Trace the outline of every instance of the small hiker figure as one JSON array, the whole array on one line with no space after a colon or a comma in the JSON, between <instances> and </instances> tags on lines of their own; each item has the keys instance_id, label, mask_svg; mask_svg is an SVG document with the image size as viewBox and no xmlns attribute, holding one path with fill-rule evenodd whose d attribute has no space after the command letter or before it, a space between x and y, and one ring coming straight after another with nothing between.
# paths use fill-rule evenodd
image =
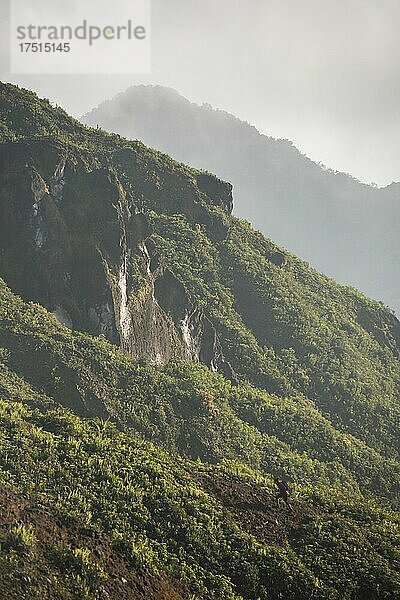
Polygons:
<instances>
[{"instance_id":1,"label":"small hiker figure","mask_svg":"<svg viewBox=\"0 0 400 600\"><path fill-rule=\"evenodd\" d=\"M279 491L278 495L277 493L276 499L279 504L279 499L283 499L283 500L290 510L294 513L293 508L289 502L289 486L287 482L279 479L275 477L274 481Z\"/></svg>"}]
</instances>

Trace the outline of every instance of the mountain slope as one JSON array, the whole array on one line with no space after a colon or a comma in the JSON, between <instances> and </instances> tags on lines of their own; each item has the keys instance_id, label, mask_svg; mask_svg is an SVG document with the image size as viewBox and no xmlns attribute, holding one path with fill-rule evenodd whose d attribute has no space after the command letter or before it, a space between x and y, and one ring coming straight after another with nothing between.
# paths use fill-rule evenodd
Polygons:
<instances>
[{"instance_id":1,"label":"mountain slope","mask_svg":"<svg viewBox=\"0 0 400 600\"><path fill-rule=\"evenodd\" d=\"M178 452L184 456L214 463L227 459L237 460L266 472L286 472L293 480L305 483L335 484L358 493L360 489L395 500L400 486L400 467L397 460L387 459L355 437L339 431L315 409L313 403L301 398L280 398L246 385L242 386L233 385L221 376L197 364L180 360L171 362L161 371L151 367L138 364L103 339L71 332L37 305L28 305L16 297L2 284L0 294L0 341L2 353L0 390L3 398L12 401L17 399L42 410L53 409L61 405L82 417L109 419L122 430L138 434L171 452Z\"/></svg>"},{"instance_id":2,"label":"mountain slope","mask_svg":"<svg viewBox=\"0 0 400 600\"><path fill-rule=\"evenodd\" d=\"M154 436L161 415L171 408L191 428L204 433L209 425L202 422L202 411L207 410L207 421L212 421L212 413L226 413L223 399L216 395L216 385L223 386L222 378L187 361L163 372L139 365L107 342L68 330L38 306L21 302L3 284L0 299L2 330L0 411L0 587L8 598L121 598L188 598L194 596L205 598L318 599L395 598L400 590L398 555L398 516L381 501L366 498L345 481L343 469L337 484L327 479L324 465L296 454L272 437L267 452L274 470L278 468L276 453L281 454L286 466L303 485L294 486L293 511L277 506L271 480L232 460L209 465L168 454L143 439ZM199 407L193 387L200 384L208 388L207 403L214 392L213 408ZM7 332L13 331L24 346L24 360L8 342ZM166 419L160 431L165 438L172 428ZM85 408L76 403L77 392L85 395ZM141 423L128 418L137 411L142 417ZM88 418L91 412L115 421ZM184 450L190 454L194 434ZM346 445L358 447L349 436ZM245 435L251 448L250 427ZM229 440L223 440L229 456ZM37 355L43 358L32 367ZM107 390L101 384L110 379Z\"/></svg>"},{"instance_id":3,"label":"mountain slope","mask_svg":"<svg viewBox=\"0 0 400 600\"><path fill-rule=\"evenodd\" d=\"M201 361L234 381L246 381L281 396L300 395L309 398L340 431L354 435L388 457L398 458L400 324L390 312L355 291L335 284L230 215L232 205L231 186L210 175L190 169L138 143L86 128L65 115L29 93L2 86L3 119L8 132L13 129L16 141L2 143L0 152L3 176L0 192L0 273L12 288L26 299L40 302L71 327L104 336L128 351L133 357L146 359L152 364L165 364L173 357ZM29 122L33 135L22 137L19 123Z\"/></svg>"},{"instance_id":4,"label":"mountain slope","mask_svg":"<svg viewBox=\"0 0 400 600\"><path fill-rule=\"evenodd\" d=\"M207 169L234 184L237 214L250 220L262 232L309 261L315 267L342 282L353 285L396 310L400 311L399 269L400 183L394 183L382 190L363 184L345 174L331 171L313 162L303 155L287 140L277 140L261 134L252 126L223 111L191 103L172 89L155 86L136 86L102 104L83 117L84 122L135 139L141 139L148 145L161 149L179 160L197 167Z\"/></svg>"},{"instance_id":5,"label":"mountain slope","mask_svg":"<svg viewBox=\"0 0 400 600\"><path fill-rule=\"evenodd\" d=\"M1 84L0 278L0 333L0 587L16 598L118 598L125 585L126 597L246 599L331 599L396 598L399 592L398 509L400 482L398 423L400 324L391 312L353 289L339 286L232 215L232 186L211 175L185 166L141 144L85 127L31 92ZM293 484L293 513L275 502L272 477L278 473ZM2 514L2 497L12 505L11 515Z\"/></svg>"}]
</instances>

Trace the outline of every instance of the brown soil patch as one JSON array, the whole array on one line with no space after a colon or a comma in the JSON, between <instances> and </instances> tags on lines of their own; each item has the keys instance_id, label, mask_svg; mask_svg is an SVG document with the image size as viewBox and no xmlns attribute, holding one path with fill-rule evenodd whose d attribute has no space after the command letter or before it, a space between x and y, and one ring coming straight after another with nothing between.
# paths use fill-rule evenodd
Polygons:
<instances>
[{"instance_id":1,"label":"brown soil patch","mask_svg":"<svg viewBox=\"0 0 400 600\"><path fill-rule=\"evenodd\" d=\"M260 488L253 487L230 475L215 476L202 475L196 478L197 483L209 494L215 497L222 506L223 510L244 530L253 535L260 541L266 544L285 544L293 537L301 526L316 518L319 513L317 509L311 505L292 499L291 504L293 508L293 512L281 501L276 500L276 493Z\"/></svg>"},{"instance_id":2,"label":"brown soil patch","mask_svg":"<svg viewBox=\"0 0 400 600\"><path fill-rule=\"evenodd\" d=\"M88 548L91 552L91 560L102 566L108 576L95 591L93 597L106 600L182 600L188 596L182 585L165 577L153 577L142 573L112 547L111 540L108 536L82 527L77 520L62 515L40 504L29 501L26 497L14 493L9 490L0 488L0 536L1 554L3 558L10 555L10 551L7 547L7 538L12 527L20 523L34 526L37 540L32 553L22 558L23 570L10 577L2 567L0 573L0 598L10 600L22 600L36 598L67 598L74 598L69 591L68 577L56 567L48 557L52 547L69 545L73 548ZM65 594L54 593L54 581L65 581Z\"/></svg>"}]
</instances>

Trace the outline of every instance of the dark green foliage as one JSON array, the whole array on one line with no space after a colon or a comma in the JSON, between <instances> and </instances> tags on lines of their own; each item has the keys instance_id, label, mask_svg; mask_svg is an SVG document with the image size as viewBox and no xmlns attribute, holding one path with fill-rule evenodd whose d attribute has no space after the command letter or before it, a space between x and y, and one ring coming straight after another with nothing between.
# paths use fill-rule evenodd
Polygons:
<instances>
[{"instance_id":1,"label":"dark green foliage","mask_svg":"<svg viewBox=\"0 0 400 600\"><path fill-rule=\"evenodd\" d=\"M5 398L17 398L43 409L61 404L82 416L96 416L113 421L126 431L133 430L170 451L212 462L228 459L239 460L253 467L269 472L286 472L291 479L306 482L336 483L349 489L369 491L394 499L399 489L400 469L396 460L385 458L352 435L342 433L317 411L312 402L301 397L285 398L272 395L248 385L238 387L202 365L185 361L173 361L162 370L136 363L103 339L72 332L62 326L41 307L24 303L10 292L4 284L0 284L0 342L3 347L1 389ZM28 355L34 357L34 361L27 360Z\"/></svg>"},{"instance_id":2,"label":"dark green foliage","mask_svg":"<svg viewBox=\"0 0 400 600\"><path fill-rule=\"evenodd\" d=\"M35 544L36 538L33 526L26 525L21 522L13 527L10 531L6 540L3 545L5 549L10 550L14 550L18 553L25 554L33 550Z\"/></svg>"},{"instance_id":3,"label":"dark green foliage","mask_svg":"<svg viewBox=\"0 0 400 600\"><path fill-rule=\"evenodd\" d=\"M313 271L292 255L286 254L284 267L278 267L269 258L277 252L277 248L243 222L232 219L228 238L217 248L210 243L202 231L184 221L183 217L163 217L155 219L156 241L164 253L166 262L186 283L192 292L206 307L219 333L225 354L237 373L255 384L280 394L301 393L313 400L324 415L343 431L356 435L378 450L393 456L398 456L398 440L397 429L400 416L398 401L399 385L398 339L400 328L398 321L380 305L366 299L354 290L340 286ZM378 314L383 324L375 326L380 338L363 328L360 322L360 311Z\"/></svg>"},{"instance_id":4,"label":"dark green foliage","mask_svg":"<svg viewBox=\"0 0 400 600\"><path fill-rule=\"evenodd\" d=\"M200 365L182 361L169 364L163 371L137 364L105 341L68 331L38 305L26 305L3 286L1 302L2 339L19 343L3 349L1 386L0 427L2 434L0 483L64 511L83 522L85 527L94 527L114 537L116 548L139 569L150 574L164 573L187 584L194 594L218 598L234 598L233 594L248 598L352 598L395 598L399 586L395 537L398 533L398 516L359 494L356 479L368 487L373 472L380 483L379 493L394 494L396 464L387 462L351 436L342 436L306 400L276 398L250 386L237 387ZM101 586L106 573L83 553L69 548L54 549L48 560L70 574L89 595ZM271 472L284 472L304 485L313 482L313 487L297 487L293 500L296 523L292 523L283 509L276 509L271 480L235 462L225 461L230 456ZM67 385L91 392L98 399L90 406L70 406L77 412L99 414L99 407L127 433L118 432L110 421L85 421L55 407ZM173 457L138 439L132 429L172 451L177 448L182 454L220 462L219 466L212 467ZM34 369L23 372L29 383L21 378L24 364L18 354L24 347L24 357L44 354ZM308 455L300 454L271 436L274 432ZM259 510L253 530L252 511ZM274 534L277 522L284 534ZM246 500L250 489L256 500ZM224 485L225 495L214 491ZM353 496L343 495L344 486ZM257 426L246 425L246 418Z\"/></svg>"},{"instance_id":5,"label":"dark green foliage","mask_svg":"<svg viewBox=\"0 0 400 600\"><path fill-rule=\"evenodd\" d=\"M0 421L2 433L0 479L2 483L82 520L86 526L106 532L114 537L116 548L125 553L136 566L155 574L164 572L187 583L195 594L218 598L233 598L234 594L247 598L281 598L356 598L362 588L372 598L375 590L385 590L386 598L394 598L399 589L394 550L398 521L392 512L331 491L315 490L311 493L299 488L295 503L297 524L295 528L288 522L285 543L266 544L259 540L256 532L246 532L233 521L231 510L196 483L203 474L245 491L249 489L265 496L264 519L275 504L270 482L249 471L241 473L240 467L232 468L213 468L173 458L150 445L118 431L108 423L83 421L60 410L44 414L17 404L0 403ZM65 549L52 551L51 559L60 568L80 575L94 587L107 575L91 560L86 549ZM318 514L306 516L312 505L319 507ZM276 518L285 521L285 511L279 511Z\"/></svg>"}]
</instances>

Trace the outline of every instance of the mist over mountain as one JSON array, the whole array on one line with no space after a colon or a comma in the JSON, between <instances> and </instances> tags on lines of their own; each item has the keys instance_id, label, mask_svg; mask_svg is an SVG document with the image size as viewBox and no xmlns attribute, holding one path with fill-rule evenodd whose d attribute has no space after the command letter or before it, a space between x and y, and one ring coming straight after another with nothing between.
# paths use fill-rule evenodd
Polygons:
<instances>
[{"instance_id":1,"label":"mist over mountain","mask_svg":"<svg viewBox=\"0 0 400 600\"><path fill-rule=\"evenodd\" d=\"M400 183L394 183L384 188L377 188L360 182L348 174L332 171L306 157L289 140L277 139L259 133L256 128L224 111L214 109L210 106L191 103L175 90L159 86L135 86L100 105L82 118L85 123L118 133L127 137L142 140L147 144L165 151L177 159L193 166L209 170L234 185L235 213L247 219L262 232L308 261L315 267L339 281L353 286L400 312L399 230L400 222Z\"/></svg>"}]
</instances>

